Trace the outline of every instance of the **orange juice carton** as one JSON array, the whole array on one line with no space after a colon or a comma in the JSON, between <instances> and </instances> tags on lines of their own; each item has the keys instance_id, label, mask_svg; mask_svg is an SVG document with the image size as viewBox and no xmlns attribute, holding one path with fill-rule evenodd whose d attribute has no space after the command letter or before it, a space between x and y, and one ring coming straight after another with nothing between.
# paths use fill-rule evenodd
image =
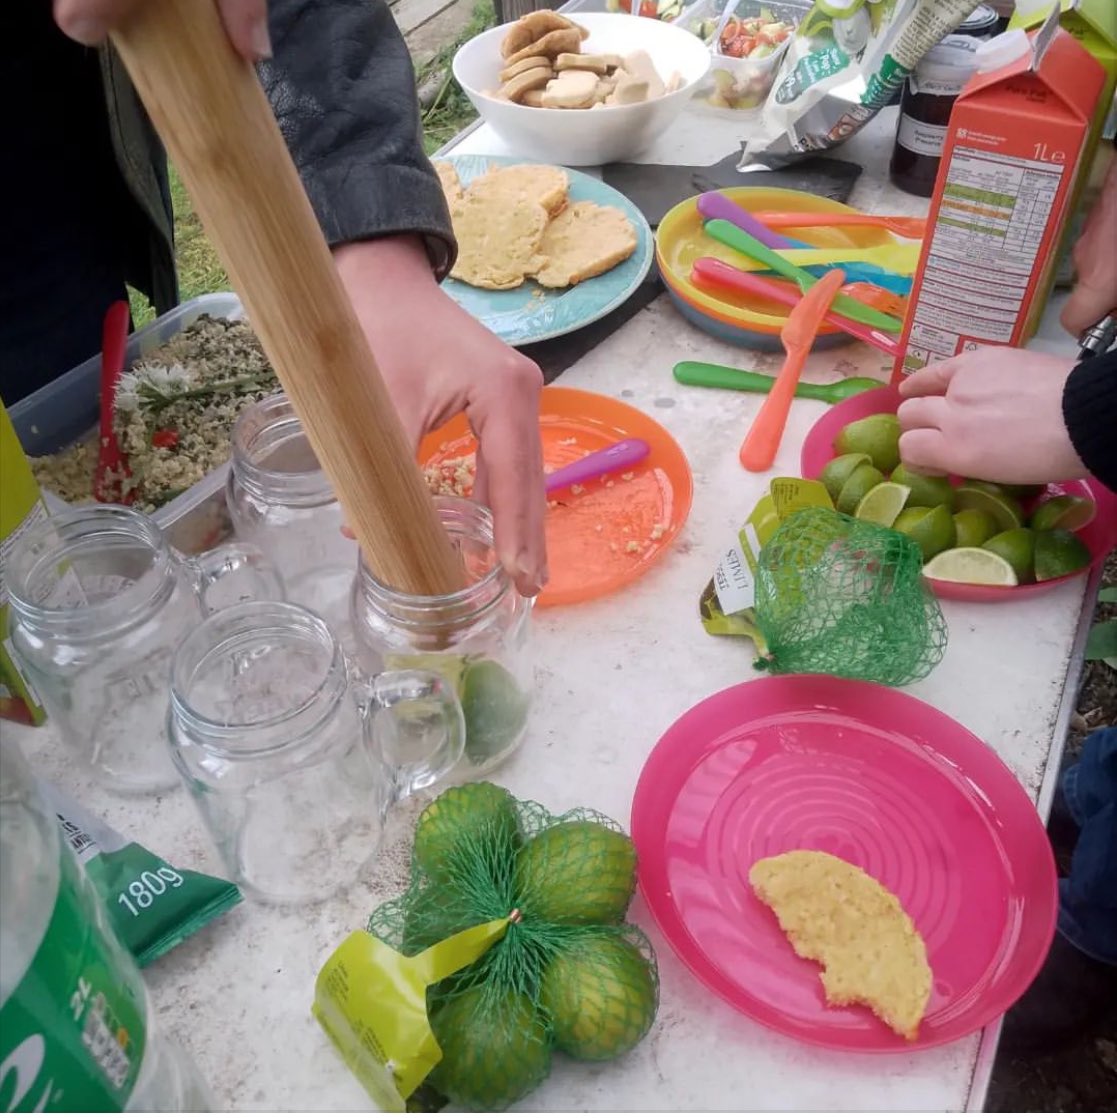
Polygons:
<instances>
[{"instance_id":1,"label":"orange juice carton","mask_svg":"<svg viewBox=\"0 0 1117 1118\"><path fill-rule=\"evenodd\" d=\"M1070 252L1081 231L1085 218L1098 194L1113 152L1108 145L1099 147L1102 136L1112 136L1117 120L1117 106L1113 100L1117 88L1117 0L1060 0L1060 26L1080 42L1105 69L1106 77L1083 154L1083 169L1071 200L1070 218L1059 250L1055 285L1068 285L1074 280ZM1015 12L1009 26L1029 30L1041 25L1049 14L1052 0L1016 0Z\"/></svg>"},{"instance_id":2,"label":"orange juice carton","mask_svg":"<svg viewBox=\"0 0 1117 1118\"><path fill-rule=\"evenodd\" d=\"M1015 28L977 47L977 70L957 99L950 118L907 318L892 383L925 365L983 345L1021 345L1031 337L1054 272L1056 257L1106 75L1103 67L1060 23L1057 4L1041 28L1032 35Z\"/></svg>"},{"instance_id":3,"label":"orange juice carton","mask_svg":"<svg viewBox=\"0 0 1117 1118\"><path fill-rule=\"evenodd\" d=\"M48 516L42 495L6 410L0 401L0 718L37 726L45 720L46 715L35 691L19 670L8 635L8 594L3 569L20 537Z\"/></svg>"}]
</instances>

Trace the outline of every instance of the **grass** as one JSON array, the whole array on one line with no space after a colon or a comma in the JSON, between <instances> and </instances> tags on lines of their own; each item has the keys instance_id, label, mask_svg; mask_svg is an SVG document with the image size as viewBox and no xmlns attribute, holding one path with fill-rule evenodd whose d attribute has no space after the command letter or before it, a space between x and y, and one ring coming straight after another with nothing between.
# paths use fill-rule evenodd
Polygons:
<instances>
[{"instance_id":1,"label":"grass","mask_svg":"<svg viewBox=\"0 0 1117 1118\"><path fill-rule=\"evenodd\" d=\"M424 147L428 155L439 148L475 119L477 113L450 75L450 62L455 52L467 41L496 23L492 0L479 0L473 10L470 20L456 39L446 45L417 72L417 84L421 85L435 74L444 73L445 78L433 103L423 114ZM171 166L170 184L174 213L176 256L181 300L186 301L201 295L230 289L229 279L202 227L179 176ZM129 293L135 325L139 327L152 320L155 311L143 294L130 289Z\"/></svg>"}]
</instances>

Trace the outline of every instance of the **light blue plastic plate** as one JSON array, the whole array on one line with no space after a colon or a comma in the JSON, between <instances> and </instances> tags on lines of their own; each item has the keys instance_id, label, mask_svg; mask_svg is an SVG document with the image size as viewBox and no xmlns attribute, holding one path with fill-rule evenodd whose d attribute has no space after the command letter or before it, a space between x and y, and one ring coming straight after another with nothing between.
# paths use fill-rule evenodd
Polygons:
<instances>
[{"instance_id":1,"label":"light blue plastic plate","mask_svg":"<svg viewBox=\"0 0 1117 1118\"><path fill-rule=\"evenodd\" d=\"M443 282L444 289L460 305L506 343L519 346L567 334L599 320L625 302L645 280L655 256L652 233L643 215L626 197L596 178L578 171L564 168L570 181L569 201L589 201L622 209L635 229L638 243L633 255L610 271L563 290L548 290L529 280L514 290L492 291L472 287L450 278ZM438 158L453 165L464 187L493 166L517 165L533 161L500 156L450 155Z\"/></svg>"}]
</instances>

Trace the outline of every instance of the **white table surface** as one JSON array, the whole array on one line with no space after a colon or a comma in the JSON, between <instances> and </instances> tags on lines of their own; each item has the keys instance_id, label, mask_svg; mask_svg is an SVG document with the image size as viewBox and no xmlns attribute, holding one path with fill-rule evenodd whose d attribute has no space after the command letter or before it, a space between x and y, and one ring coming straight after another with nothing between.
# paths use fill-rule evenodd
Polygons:
<instances>
[{"instance_id":1,"label":"white table surface","mask_svg":"<svg viewBox=\"0 0 1117 1118\"><path fill-rule=\"evenodd\" d=\"M687 325L662 296L564 374L560 383L624 398L662 422L682 444L694 471L695 497L690 520L670 553L638 584L610 600L536 614L537 692L529 738L521 752L495 777L516 795L541 801L556 812L587 804L627 824L632 793L645 757L674 719L711 693L753 677L749 651L706 636L695 605L719 555L767 485L767 477L742 472L735 453L760 396L679 388L671 367L681 359L700 359L774 371L779 358L726 346ZM421 803L399 808L379 863L367 881L319 907L287 913L245 902L146 971L160 1019L191 1051L221 1106L232 1109L367 1110L371 1104L309 1014L315 976L332 949L405 883L407 832ZM629 1057L593 1068L556 1059L553 1075L522 1107L531 1110L980 1110L995 1049L995 1029L932 1051L886 1057L853 1056L814 1049L769 1032L709 994L674 956L637 898L630 917L647 930L659 951L663 1004L651 1034ZM940 708L990 744L1042 806L1062 745L1068 694L1078 677L1074 650L1087 582L1085 577L1011 608L944 603L951 638L942 664L908 691ZM120 830L177 864L221 874L221 867L184 790L156 799L123 799L90 783L47 727L33 731L3 723L4 739L19 741L38 769ZM836 154L866 167L851 201L867 209L920 213L925 203L892 190L884 174L895 121L892 109ZM737 127L686 113L645 158L650 162L713 163L741 139ZM860 342L810 357L805 378L822 382L860 373L887 377L885 358ZM800 442L825 406L803 399L795 403L773 474L796 474ZM504 154L503 146L483 126L462 138L460 152ZM1042 347L1072 351L1049 313Z\"/></svg>"}]
</instances>

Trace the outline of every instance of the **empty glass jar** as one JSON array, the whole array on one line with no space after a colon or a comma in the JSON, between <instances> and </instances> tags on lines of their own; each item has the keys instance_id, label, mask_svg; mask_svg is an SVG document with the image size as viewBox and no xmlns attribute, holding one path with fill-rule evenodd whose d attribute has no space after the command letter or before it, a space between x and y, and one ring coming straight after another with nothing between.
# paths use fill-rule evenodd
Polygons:
<instances>
[{"instance_id":1,"label":"empty glass jar","mask_svg":"<svg viewBox=\"0 0 1117 1118\"><path fill-rule=\"evenodd\" d=\"M342 649L324 619L301 607L282 603L246 603L213 615L187 637L175 655L167 724L175 760L223 857L229 875L254 899L283 904L318 902L355 881L377 850L386 813L393 802L447 774L460 759L464 734L461 707L440 676L419 672L387 673L367 683L351 683Z\"/></svg>"},{"instance_id":2,"label":"empty glass jar","mask_svg":"<svg viewBox=\"0 0 1117 1118\"><path fill-rule=\"evenodd\" d=\"M287 396L280 394L255 403L240 415L233 432L233 456L226 489L227 504L238 537L255 545L276 565L286 584L287 600L301 604L322 615L344 641L349 622L349 594L359 552L355 541L342 535L342 510Z\"/></svg>"},{"instance_id":3,"label":"empty glass jar","mask_svg":"<svg viewBox=\"0 0 1117 1118\"><path fill-rule=\"evenodd\" d=\"M520 595L497 559L490 511L469 500L446 497L435 499L441 520L462 558L467 577L466 589L446 596L424 597L403 593L381 584L361 562L353 584L351 621L357 658L363 670L371 675L386 669L416 668L440 673L460 697L466 728L465 752L457 775L467 780L495 768L513 753L522 742L527 726L533 680L529 641L531 602Z\"/></svg>"},{"instance_id":4,"label":"empty glass jar","mask_svg":"<svg viewBox=\"0 0 1117 1118\"><path fill-rule=\"evenodd\" d=\"M165 738L165 716L172 656L180 640L208 612L238 598L282 598L282 580L255 548L227 545L190 559L173 552L160 528L144 513L122 506L102 505L71 510L48 518L19 540L5 563L4 576L10 596L11 638L14 651L59 733L106 784L123 791L150 792L174 788L178 782Z\"/></svg>"}]
</instances>

